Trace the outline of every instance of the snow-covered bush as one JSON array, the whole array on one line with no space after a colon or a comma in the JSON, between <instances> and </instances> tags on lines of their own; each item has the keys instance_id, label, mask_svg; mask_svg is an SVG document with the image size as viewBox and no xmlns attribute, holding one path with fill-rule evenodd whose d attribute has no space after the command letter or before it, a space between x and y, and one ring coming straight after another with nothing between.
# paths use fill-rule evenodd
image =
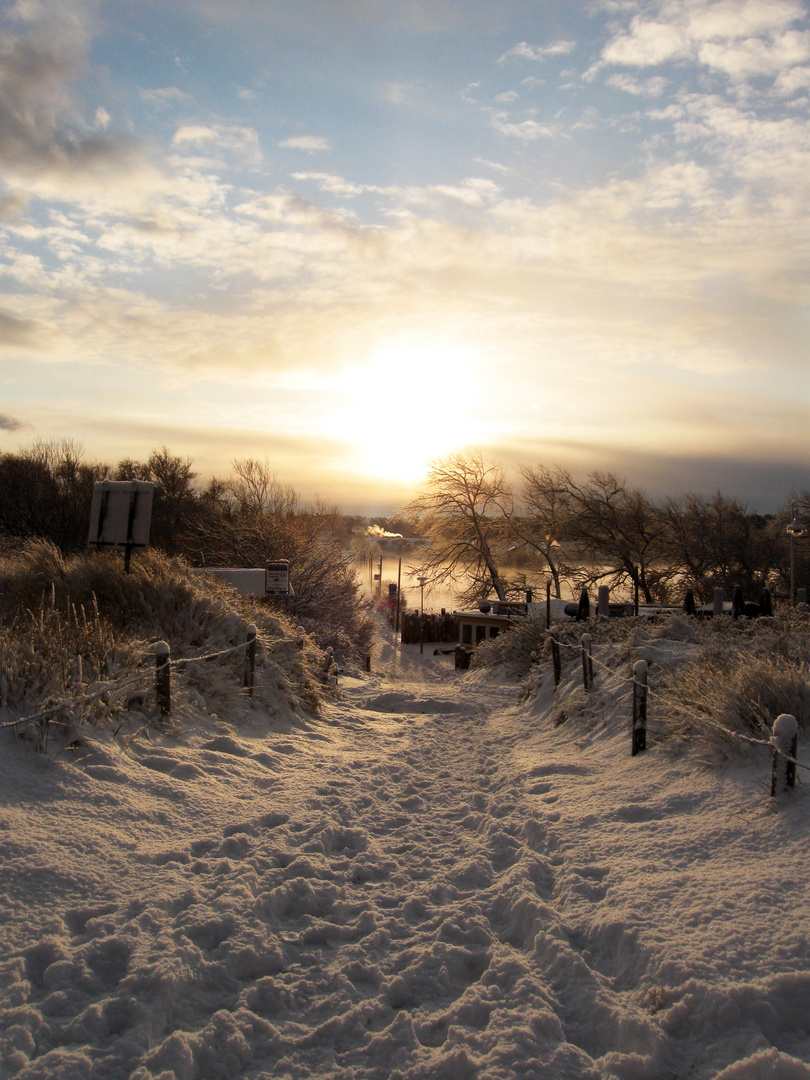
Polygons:
<instances>
[{"instance_id":1,"label":"snow-covered bush","mask_svg":"<svg viewBox=\"0 0 810 1080\"><path fill-rule=\"evenodd\" d=\"M768 740L774 721L781 712L795 715L801 729L810 728L810 618L800 610L774 620L763 620L740 624L736 627L724 620L718 622L712 634L710 625L702 636L702 649L684 663L661 672L653 708L665 740L698 742L714 754L730 758L747 757L753 746L747 739Z\"/></svg>"},{"instance_id":2,"label":"snow-covered bush","mask_svg":"<svg viewBox=\"0 0 810 1080\"><path fill-rule=\"evenodd\" d=\"M280 701L299 703L316 714L325 691L320 648L283 615L261 602L242 597L226 584L194 576L183 563L152 550L132 558L131 573L125 575L120 555L84 553L64 558L50 542L36 540L0 557L0 702L5 708L8 721L49 711L28 729L40 738L56 725L70 731L82 722L108 727L127 717L147 723L157 715L154 699L154 642L168 641L173 660L181 661L243 645L249 624L257 626L259 643L254 701L276 710ZM205 710L233 717L246 707L243 690L244 652L240 649L214 661L179 664L174 669L174 693Z\"/></svg>"},{"instance_id":3,"label":"snow-covered bush","mask_svg":"<svg viewBox=\"0 0 810 1080\"><path fill-rule=\"evenodd\" d=\"M775 718L782 712L794 715L802 729L810 729L810 613L800 608L773 619L698 621L678 614L580 623L569 622L556 626L562 660L562 681L557 696L564 705L564 719L590 724L596 714L627 718L632 700L630 678L635 660L645 659L649 664L651 738L672 747L689 744L710 757L742 758L759 751L758 744L768 741ZM475 648L474 667L503 666L509 673L526 677L523 698L530 700L551 677L550 639L544 621L528 621ZM591 633L596 677L593 693L583 694L580 640L584 632Z\"/></svg>"}]
</instances>

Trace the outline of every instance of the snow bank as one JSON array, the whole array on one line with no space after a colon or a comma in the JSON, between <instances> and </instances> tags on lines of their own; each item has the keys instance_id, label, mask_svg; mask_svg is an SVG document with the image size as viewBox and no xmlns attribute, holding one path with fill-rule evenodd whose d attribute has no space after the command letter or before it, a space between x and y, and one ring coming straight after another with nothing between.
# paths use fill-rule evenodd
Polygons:
<instances>
[{"instance_id":1,"label":"snow bank","mask_svg":"<svg viewBox=\"0 0 810 1080\"><path fill-rule=\"evenodd\" d=\"M341 677L341 696L318 720L302 718L282 729L260 714L238 728L202 711L182 732L124 746L100 736L72 758L38 756L6 737L0 743L0 942L0 1068L4 1077L152 1080L325 1077L358 1080L494 1080L543 1076L597 1080L810 1078L810 967L806 787L771 801L761 767L707 769L686 753L675 759L654 743L644 755L630 759L626 685L605 673L586 724L561 723L548 678L530 694L492 672L456 673L451 659L381 641L370 676Z\"/></svg>"}]
</instances>

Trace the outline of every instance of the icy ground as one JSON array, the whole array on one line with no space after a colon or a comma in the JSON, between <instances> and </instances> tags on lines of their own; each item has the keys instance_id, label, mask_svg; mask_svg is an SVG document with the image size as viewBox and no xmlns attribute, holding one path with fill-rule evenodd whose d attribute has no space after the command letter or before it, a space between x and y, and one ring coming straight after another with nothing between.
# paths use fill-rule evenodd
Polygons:
<instances>
[{"instance_id":1,"label":"icy ground","mask_svg":"<svg viewBox=\"0 0 810 1080\"><path fill-rule=\"evenodd\" d=\"M550 723L551 689L519 705L519 686L490 674L454 672L451 658L382 644L370 675L341 678L341 697L322 718L269 728L263 716L236 729L205 716L177 739L136 740L128 750L101 738L73 759L47 760L3 736L0 746L0 1076L44 1080L234 1080L238 1077L467 1080L471 1078L716 1078L731 1080L810 1079L810 905L808 901L810 786L799 787L775 805L767 796L767 763L706 770L688 754L674 760L657 747L630 759L626 682L595 695L590 726Z\"/></svg>"}]
</instances>

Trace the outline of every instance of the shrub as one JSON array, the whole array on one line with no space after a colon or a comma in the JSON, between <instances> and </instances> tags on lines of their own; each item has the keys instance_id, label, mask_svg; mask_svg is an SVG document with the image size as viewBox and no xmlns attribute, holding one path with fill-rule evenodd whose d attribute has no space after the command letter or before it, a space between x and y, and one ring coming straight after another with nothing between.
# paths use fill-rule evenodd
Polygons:
<instances>
[{"instance_id":1,"label":"shrub","mask_svg":"<svg viewBox=\"0 0 810 1080\"><path fill-rule=\"evenodd\" d=\"M156 716L152 697L155 640L167 640L175 661L226 650L244 644L248 625L255 624L258 632L256 702L272 709L279 701L300 702L316 714L322 701L325 683L321 650L283 615L238 594L225 584L191 576L185 564L152 550L133 558L131 574L124 574L121 557L111 554L84 553L64 558L50 542L37 540L0 557L0 701L11 712L29 716L48 711L28 728L40 742L55 725L70 732L83 722L107 728L132 713L147 723ZM233 718L245 709L242 690L244 652L240 649L214 661L175 666L177 691L204 708L228 709Z\"/></svg>"}]
</instances>

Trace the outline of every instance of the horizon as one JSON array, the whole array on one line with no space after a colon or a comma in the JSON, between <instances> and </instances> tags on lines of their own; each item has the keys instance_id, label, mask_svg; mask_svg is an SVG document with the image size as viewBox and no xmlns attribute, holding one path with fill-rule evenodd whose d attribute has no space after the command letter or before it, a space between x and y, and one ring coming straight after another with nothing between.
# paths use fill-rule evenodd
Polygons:
<instances>
[{"instance_id":1,"label":"horizon","mask_svg":"<svg viewBox=\"0 0 810 1080\"><path fill-rule=\"evenodd\" d=\"M282 481L351 513L388 517L421 485L429 461L474 448L503 465L559 465L578 475L611 470L652 497L721 491L760 513L772 512L810 484L808 328L810 18L800 0L600 0L584 5L509 0L495 9L479 0L419 0L395 6L372 0L335 8L318 0L217 5L179 0L122 7L105 0L14 0L0 16L0 452L14 452L35 440L75 437L93 460L143 459L158 445L190 459L200 476L227 475L233 458L267 458Z\"/></svg>"}]
</instances>

